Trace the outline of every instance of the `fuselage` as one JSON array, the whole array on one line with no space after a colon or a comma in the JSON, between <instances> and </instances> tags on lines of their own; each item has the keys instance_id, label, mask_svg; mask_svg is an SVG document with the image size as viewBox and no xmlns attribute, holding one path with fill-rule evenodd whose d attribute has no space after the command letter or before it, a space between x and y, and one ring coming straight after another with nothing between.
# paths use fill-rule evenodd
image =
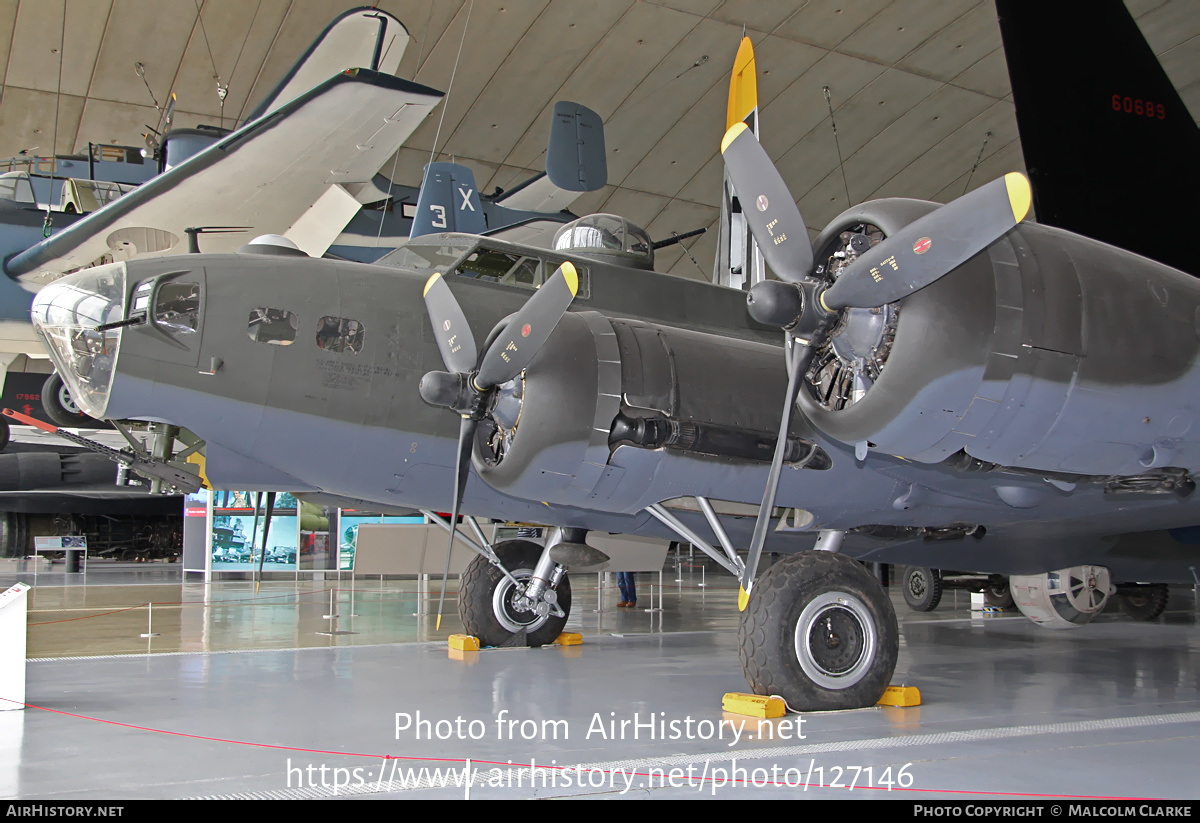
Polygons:
<instances>
[{"instance_id":1,"label":"fuselage","mask_svg":"<svg viewBox=\"0 0 1200 823\"><path fill-rule=\"evenodd\" d=\"M523 302L564 258L562 254L463 236L424 237L391 265L368 265L284 255L204 255L127 262L78 272L42 290L33 315L53 343L53 356L79 403L94 416L159 420L188 428L206 441L206 476L218 487L318 492L391 506L446 510L452 490L458 415L423 403L416 389L423 374L443 367L421 295L431 272L443 271L478 340ZM581 287L575 302L524 377L523 418L507 461L491 467L478 455L462 503L468 514L624 533L668 534L644 509L662 502L702 532L695 497L712 499L735 545L746 545L767 475L767 461L608 442L613 409L770 434L778 424L786 383L781 335L747 318L743 292L580 257ZM818 529L859 529L855 551L889 562L914 562L955 550L959 561L924 565L1031 573L1092 556L1115 545L1111 535L1192 525L1200 519L1198 503L1173 495L1113 498L1099 482L1051 485L1031 473L963 472L942 464L923 465L877 452L857 461L852 446L831 438L796 416L790 436L815 444L831 458L828 469L786 468L777 500L782 521L767 548L785 551L810 546ZM926 530L984 523L990 538L931 545ZM1041 541L996 555L1007 529L1026 543L1033 524L1059 548L1049 552Z\"/></svg>"}]
</instances>

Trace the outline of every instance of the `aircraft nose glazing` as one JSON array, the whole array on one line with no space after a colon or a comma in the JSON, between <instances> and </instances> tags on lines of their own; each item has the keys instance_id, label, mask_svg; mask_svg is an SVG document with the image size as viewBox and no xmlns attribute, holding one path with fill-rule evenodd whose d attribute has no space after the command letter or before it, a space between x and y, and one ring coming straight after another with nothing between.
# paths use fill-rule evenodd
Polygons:
<instances>
[{"instance_id":1,"label":"aircraft nose glazing","mask_svg":"<svg viewBox=\"0 0 1200 823\"><path fill-rule=\"evenodd\" d=\"M45 287L36 296L31 311L33 323L42 336L57 369L73 398L80 408L93 417L103 417L112 383L122 328L103 329L98 327L122 320L125 300L125 264L116 263L96 267L64 277Z\"/></svg>"}]
</instances>

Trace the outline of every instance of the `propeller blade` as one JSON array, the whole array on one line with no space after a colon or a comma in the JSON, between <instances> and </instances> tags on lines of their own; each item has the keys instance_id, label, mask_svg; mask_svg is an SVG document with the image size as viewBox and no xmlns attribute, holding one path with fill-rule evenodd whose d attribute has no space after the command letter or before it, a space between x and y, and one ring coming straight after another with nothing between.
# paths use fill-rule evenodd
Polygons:
<instances>
[{"instance_id":1,"label":"propeller blade","mask_svg":"<svg viewBox=\"0 0 1200 823\"><path fill-rule=\"evenodd\" d=\"M266 507L263 538L259 562L258 577L255 592L258 593L261 582L266 549L276 496L276 492L266 492ZM252 532L251 539L253 546L254 535ZM257 519L257 502L256 504L256 521Z\"/></svg>"},{"instance_id":2,"label":"propeller blade","mask_svg":"<svg viewBox=\"0 0 1200 823\"><path fill-rule=\"evenodd\" d=\"M790 363L789 378L786 396L776 449L773 458L764 495L761 504L741 580L741 590L739 594L739 610L744 610L765 542L788 441L787 435L797 394L804 376L819 344L816 339L808 345L797 343L799 349L794 351Z\"/></svg>"},{"instance_id":3,"label":"propeller blade","mask_svg":"<svg viewBox=\"0 0 1200 823\"><path fill-rule=\"evenodd\" d=\"M737 122L726 132L721 149L729 175L738 193L744 217L769 266L782 281L796 282L808 275L813 265L812 247L803 219L791 195L774 165L754 135L744 123Z\"/></svg>"},{"instance_id":4,"label":"propeller blade","mask_svg":"<svg viewBox=\"0 0 1200 823\"><path fill-rule=\"evenodd\" d=\"M477 421L468 416L463 416L461 420L455 471L455 485L450 520L450 532L446 563L442 581L441 592L439 599L435 631L440 629L451 556L457 531L457 519L462 496L466 483Z\"/></svg>"},{"instance_id":5,"label":"propeller blade","mask_svg":"<svg viewBox=\"0 0 1200 823\"><path fill-rule=\"evenodd\" d=\"M477 389L484 390L508 381L517 376L533 359L570 305L578 289L578 277L575 267L569 262L564 262L555 273L518 311L484 354L475 383Z\"/></svg>"},{"instance_id":6,"label":"propeller blade","mask_svg":"<svg viewBox=\"0 0 1200 823\"><path fill-rule=\"evenodd\" d=\"M826 309L833 310L847 307L872 308L891 303L931 284L981 251L1016 226L1028 214L1031 198L1029 182L1022 174L1014 172L981 187L947 204L912 223L858 257L820 298Z\"/></svg>"},{"instance_id":7,"label":"propeller blade","mask_svg":"<svg viewBox=\"0 0 1200 823\"><path fill-rule=\"evenodd\" d=\"M465 374L473 370L477 362L477 348L472 333L460 306L440 273L435 273L427 282L423 292L427 310L444 363L452 373Z\"/></svg>"}]
</instances>

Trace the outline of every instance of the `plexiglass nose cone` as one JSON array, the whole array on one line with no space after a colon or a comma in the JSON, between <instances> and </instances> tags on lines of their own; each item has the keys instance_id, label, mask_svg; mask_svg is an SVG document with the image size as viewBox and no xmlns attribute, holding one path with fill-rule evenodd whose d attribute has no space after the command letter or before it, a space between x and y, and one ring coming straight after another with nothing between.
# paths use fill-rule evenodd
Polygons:
<instances>
[{"instance_id":1,"label":"plexiglass nose cone","mask_svg":"<svg viewBox=\"0 0 1200 823\"><path fill-rule=\"evenodd\" d=\"M121 334L121 328L103 330L98 327L123 320L125 294L125 264L116 263L87 269L64 277L44 287L34 299L30 315L35 327L41 334L56 368L72 397L81 410L96 418L103 418L112 383Z\"/></svg>"}]
</instances>

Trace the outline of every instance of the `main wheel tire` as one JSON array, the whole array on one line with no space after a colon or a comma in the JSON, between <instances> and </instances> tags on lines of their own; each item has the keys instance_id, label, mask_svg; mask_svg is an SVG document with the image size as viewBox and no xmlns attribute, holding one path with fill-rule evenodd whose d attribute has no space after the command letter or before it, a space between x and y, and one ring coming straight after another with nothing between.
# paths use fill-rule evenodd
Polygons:
<instances>
[{"instance_id":1,"label":"main wheel tire","mask_svg":"<svg viewBox=\"0 0 1200 823\"><path fill-rule=\"evenodd\" d=\"M915 611L922 612L934 611L940 602L942 594L942 583L940 571L936 569L921 567L906 566L903 570L903 582L902 589L904 598L909 607Z\"/></svg>"},{"instance_id":2,"label":"main wheel tire","mask_svg":"<svg viewBox=\"0 0 1200 823\"><path fill-rule=\"evenodd\" d=\"M513 585L496 567L480 555L471 561L462 577L459 599L459 613L467 633L476 636L483 646L500 646L522 628L526 628L528 645L539 646L553 642L562 632L571 608L571 590L568 577L564 575L556 588L557 602L564 614L561 618L551 614L541 617L532 611L520 609L515 602L517 594ZM511 540L497 544L494 549L503 566L521 583L531 578L542 552L542 546L523 540Z\"/></svg>"},{"instance_id":3,"label":"main wheel tire","mask_svg":"<svg viewBox=\"0 0 1200 823\"><path fill-rule=\"evenodd\" d=\"M1006 580L1002 585L996 584L990 584L986 585L983 591L985 604L991 607L1002 609L1012 608L1015 602Z\"/></svg>"},{"instance_id":4,"label":"main wheel tire","mask_svg":"<svg viewBox=\"0 0 1200 823\"><path fill-rule=\"evenodd\" d=\"M764 573L753 588L739 624L739 654L747 680L756 694L782 696L792 708L800 711L854 709L875 705L889 684L898 656L898 629L895 613L884 590L867 570L846 556L824 551L807 551L783 558Z\"/></svg>"},{"instance_id":5,"label":"main wheel tire","mask_svg":"<svg viewBox=\"0 0 1200 823\"><path fill-rule=\"evenodd\" d=\"M59 374L55 372L45 381L42 391L42 405L47 416L58 426L72 428L89 425L94 419L81 411L72 399Z\"/></svg>"},{"instance_id":6,"label":"main wheel tire","mask_svg":"<svg viewBox=\"0 0 1200 823\"><path fill-rule=\"evenodd\" d=\"M1164 584L1140 586L1131 591L1122 592L1119 598L1119 606L1125 614L1136 620L1147 621L1157 618L1165 611L1169 598L1169 587Z\"/></svg>"}]
</instances>

